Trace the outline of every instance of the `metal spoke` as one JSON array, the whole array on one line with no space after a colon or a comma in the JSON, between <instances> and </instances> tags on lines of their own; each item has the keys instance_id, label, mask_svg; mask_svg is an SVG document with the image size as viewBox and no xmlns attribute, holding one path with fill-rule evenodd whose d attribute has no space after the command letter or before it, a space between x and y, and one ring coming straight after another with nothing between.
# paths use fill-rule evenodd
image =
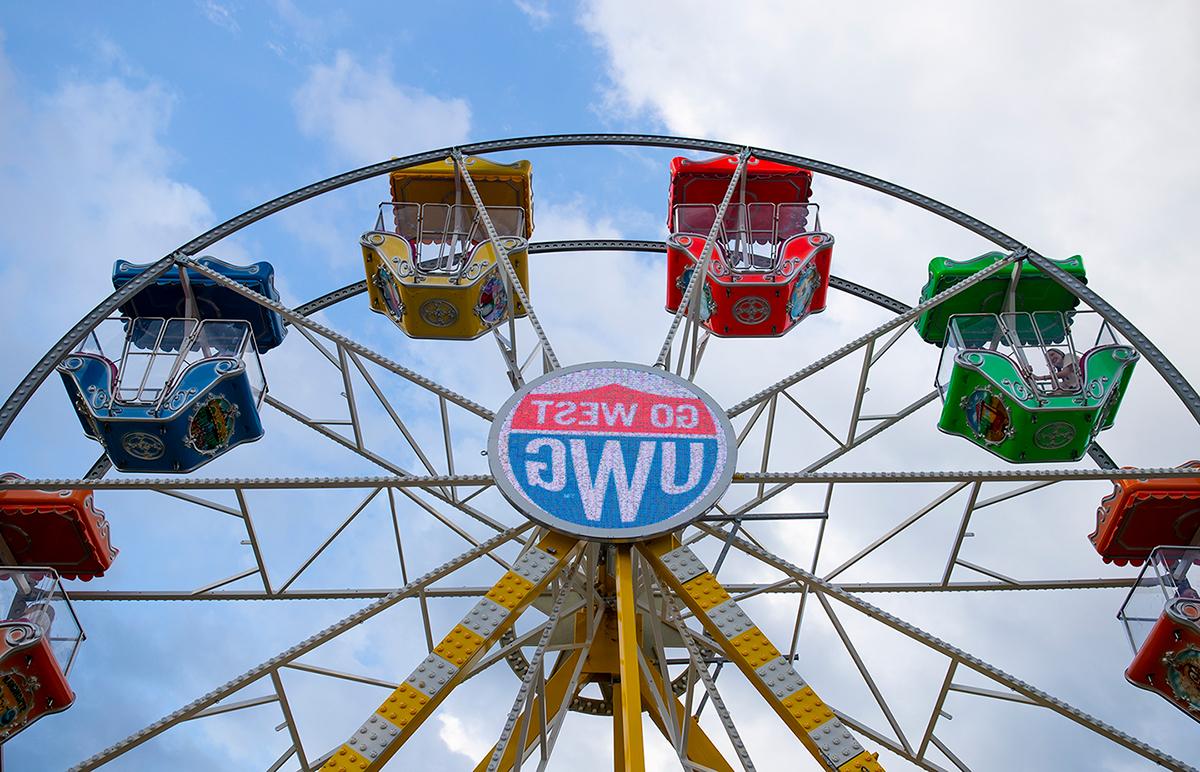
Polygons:
<instances>
[{"instance_id":1,"label":"metal spoke","mask_svg":"<svg viewBox=\"0 0 1200 772\"><path fill-rule=\"evenodd\" d=\"M182 266L201 273L223 287L277 313L297 327L304 327L421 387L443 397L486 420L490 421L495 417L490 410L420 374L415 372L355 341L311 320L279 303L271 300L205 266L190 258L180 258L177 262Z\"/></svg>"},{"instance_id":2,"label":"metal spoke","mask_svg":"<svg viewBox=\"0 0 1200 772\"><path fill-rule=\"evenodd\" d=\"M301 763L301 768L306 770L310 768L295 722L293 714L277 669L270 671L270 677L282 711L288 731L292 741L292 745Z\"/></svg>"},{"instance_id":3,"label":"metal spoke","mask_svg":"<svg viewBox=\"0 0 1200 772\"><path fill-rule=\"evenodd\" d=\"M910 624L802 569L741 539L734 538L733 544L745 553L806 584L814 591L835 599L844 604L976 672L1058 713L1097 734L1146 758L1168 767L1191 770L1191 766L1042 691ZM930 740L946 753L934 734ZM711 529L711 526L700 524L701 529Z\"/></svg>"},{"instance_id":4,"label":"metal spoke","mask_svg":"<svg viewBox=\"0 0 1200 772\"><path fill-rule=\"evenodd\" d=\"M396 590L250 670L116 744L87 759L71 769L81 772L97 768L160 734L179 722L187 719L290 662L376 615L481 556L510 541L533 526L530 522L496 536L434 569L403 588Z\"/></svg>"},{"instance_id":5,"label":"metal spoke","mask_svg":"<svg viewBox=\"0 0 1200 772\"><path fill-rule=\"evenodd\" d=\"M510 741L522 710L527 705L532 706L534 680L535 676L541 677L543 673L542 667L544 655L549 644L551 634L558 621L564 600L571 585L568 581L562 581L555 595L548 622L542 632L537 645L530 659L529 665L487 768L489 772L496 772ZM526 740L524 732L529 727L526 723L518 744L518 757L522 756ZM575 571L582 557L582 552L566 570L568 575ZM545 703L544 697L542 703L543 707Z\"/></svg>"},{"instance_id":6,"label":"metal spoke","mask_svg":"<svg viewBox=\"0 0 1200 772\"><path fill-rule=\"evenodd\" d=\"M898 315L891 320L875 328L864 335L752 396L736 404L727 411L730 418L738 415L777 393L798 383L861 348L870 344L877 338L891 331L909 324L926 311L940 304L1010 265L1026 253L1011 255L976 273L935 296L929 300Z\"/></svg>"},{"instance_id":7,"label":"metal spoke","mask_svg":"<svg viewBox=\"0 0 1200 772\"><path fill-rule=\"evenodd\" d=\"M451 476L422 476L412 475L378 476L224 478L129 478L94 480L75 478L37 478L0 481L0 490L75 489L111 490L208 489L323 489L389 487L395 489L487 486L492 483L491 475L462 474ZM926 483L949 482L1074 481L1149 479L1183 479L1196 476L1196 469L1175 467L1131 467L1120 469L1023 469L964 471L957 470L876 472L854 471L739 472L734 476L733 483L757 485L762 482L786 484L823 484Z\"/></svg>"},{"instance_id":8,"label":"metal spoke","mask_svg":"<svg viewBox=\"0 0 1200 772\"><path fill-rule=\"evenodd\" d=\"M737 730L732 718L700 653L693 633L683 620L679 609L670 592L665 592L656 576L652 581L659 589L670 624L677 630L687 650L691 663L691 667L700 678L705 688L705 695L712 703L745 772L753 772L755 768L748 751Z\"/></svg>"},{"instance_id":9,"label":"metal spoke","mask_svg":"<svg viewBox=\"0 0 1200 772\"><path fill-rule=\"evenodd\" d=\"M714 221L707 236L705 245L683 293L655 363L657 367L668 367L674 338L685 313L689 318L689 327L692 331L693 348L692 355L692 371L688 378L694 377L696 362L695 340L699 333L699 304L702 300L702 290L706 280L708 268L716 243L716 238L722 227L725 213L743 174L751 153L749 148L743 147L739 152L737 165L731 176L722 200L717 208ZM681 350L678 367L682 368L683 354Z\"/></svg>"},{"instance_id":10,"label":"metal spoke","mask_svg":"<svg viewBox=\"0 0 1200 772\"><path fill-rule=\"evenodd\" d=\"M71 594L72 601L202 601L225 600L311 600L374 599L386 596L390 589L361 589L329 588L267 593L261 590L207 591L201 594L186 590L74 590ZM839 589L858 594L885 593L925 593L1058 590L1127 589L1136 584L1136 578L1115 578L1028 580L1018 582L984 581L959 581L944 585L939 582L863 582L831 583ZM806 585L797 586L794 582L782 585L777 582L769 585L729 583L725 585L730 592L745 595L767 593L804 594L809 591ZM478 586L434 587L424 591L427 598L460 597L477 597L485 595L489 588ZM247 575L257 573L256 569L249 569Z\"/></svg>"},{"instance_id":11,"label":"metal spoke","mask_svg":"<svg viewBox=\"0 0 1200 772\"><path fill-rule=\"evenodd\" d=\"M462 151L455 147L451 153L458 171L474 203L477 213L481 217L491 244L501 264L509 293L509 308L510 336L515 332L515 301L519 300L534 331L542 347L543 353L553 369L559 369L559 361L537 317L529 297L521 283L515 269L469 172ZM516 349L515 334L509 342L510 349L515 361Z\"/></svg>"}]
</instances>

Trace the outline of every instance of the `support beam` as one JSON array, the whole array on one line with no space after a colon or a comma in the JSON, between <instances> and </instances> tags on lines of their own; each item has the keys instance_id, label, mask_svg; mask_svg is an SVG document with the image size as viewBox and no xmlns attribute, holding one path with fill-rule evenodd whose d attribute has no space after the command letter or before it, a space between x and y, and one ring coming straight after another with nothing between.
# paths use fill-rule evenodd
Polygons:
<instances>
[{"instance_id":1,"label":"support beam","mask_svg":"<svg viewBox=\"0 0 1200 772\"><path fill-rule=\"evenodd\" d=\"M798 579L813 591L822 593L852 608L921 644L1043 706L1058 713L1103 737L1163 766L1173 769L1194 770L1192 766L1064 702L938 638L841 589L789 562L758 547L743 539L734 538L731 543L743 552L788 575ZM719 538L726 535L704 523L697 526ZM941 748L936 737L932 734L929 741Z\"/></svg>"},{"instance_id":2,"label":"support beam","mask_svg":"<svg viewBox=\"0 0 1200 772\"><path fill-rule=\"evenodd\" d=\"M615 569L617 610L621 708L619 716L614 713L614 722L620 722L623 747L624 767L627 772L644 772L645 767L642 728L640 675L638 661L639 640L634 593L632 549L629 545L619 545L614 549L616 564Z\"/></svg>"},{"instance_id":3,"label":"support beam","mask_svg":"<svg viewBox=\"0 0 1200 772\"><path fill-rule=\"evenodd\" d=\"M551 532L523 553L513 566L452 630L346 742L337 749L322 768L328 772L373 772L382 768L470 671L472 666L515 622L517 617L536 599L580 548L580 542L573 538Z\"/></svg>"},{"instance_id":4,"label":"support beam","mask_svg":"<svg viewBox=\"0 0 1200 772\"><path fill-rule=\"evenodd\" d=\"M71 772L85 772L95 769L159 735L178 723L189 719L280 667L293 661L408 597L414 596L422 589L483 555L512 540L533 527L531 522L517 528L511 529L454 558L400 589L396 590L255 667L130 736L73 767Z\"/></svg>"},{"instance_id":5,"label":"support beam","mask_svg":"<svg viewBox=\"0 0 1200 772\"><path fill-rule=\"evenodd\" d=\"M703 625L706 630L820 765L831 772L883 772L876 755L863 749L832 711L803 679L689 548L680 545L671 537L661 537L637 547L651 564L659 580L677 595Z\"/></svg>"},{"instance_id":6,"label":"support beam","mask_svg":"<svg viewBox=\"0 0 1200 772\"><path fill-rule=\"evenodd\" d=\"M518 723L523 724L528 723L533 716L543 713L543 701L545 714L554 715L575 696L567 691L572 684L572 677L583 653L577 650L569 653L559 661L552 675L545 683L543 700L541 695L536 695L521 716ZM510 772L514 764L519 743L509 741L495 769L499 772ZM497 748L495 744L484 756L476 766L473 772L486 772ZM529 736L522 751L522 755L528 752L537 741L537 737Z\"/></svg>"},{"instance_id":7,"label":"support beam","mask_svg":"<svg viewBox=\"0 0 1200 772\"><path fill-rule=\"evenodd\" d=\"M329 477L195 478L126 478L97 480L74 478L5 479L0 485L0 490L66 489L123 490L264 489L414 488L471 487L492 485L491 475L462 474L450 476L393 475ZM1196 476L1195 469L1172 467L1130 468L1120 469L1038 469L907 471L885 472L843 471L737 472L732 480L736 484L778 483L783 484L875 484L879 483L912 484L948 482L1079 481L1145 479L1181 479ZM992 499L979 504L984 506L996 500Z\"/></svg>"}]
</instances>

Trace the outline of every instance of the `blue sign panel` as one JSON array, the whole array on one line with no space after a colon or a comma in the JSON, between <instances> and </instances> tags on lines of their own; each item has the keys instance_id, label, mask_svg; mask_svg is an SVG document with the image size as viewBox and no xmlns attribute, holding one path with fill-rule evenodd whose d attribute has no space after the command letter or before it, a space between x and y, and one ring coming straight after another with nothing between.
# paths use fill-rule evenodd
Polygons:
<instances>
[{"instance_id":1,"label":"blue sign panel","mask_svg":"<svg viewBox=\"0 0 1200 772\"><path fill-rule=\"evenodd\" d=\"M711 508L732 479L736 449L733 430L723 410L691 383L660 370L621 363L581 365L559 370L529 384L511 398L496 416L489 443L489 461L500 489L519 509L543 525L586 538L627 541L675 530Z\"/></svg>"}]
</instances>

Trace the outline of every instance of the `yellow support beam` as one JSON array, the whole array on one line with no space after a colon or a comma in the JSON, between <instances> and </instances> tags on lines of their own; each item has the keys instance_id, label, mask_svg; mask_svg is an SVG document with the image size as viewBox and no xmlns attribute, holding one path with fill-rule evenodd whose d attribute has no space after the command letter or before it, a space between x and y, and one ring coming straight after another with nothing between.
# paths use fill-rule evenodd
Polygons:
<instances>
[{"instance_id":1,"label":"yellow support beam","mask_svg":"<svg viewBox=\"0 0 1200 772\"><path fill-rule=\"evenodd\" d=\"M623 743L623 769L627 772L645 772L642 728L640 676L638 656L639 643L634 588L632 547L628 545L618 545L615 549L619 665L620 681L619 721ZM617 719L614 714L614 730Z\"/></svg>"},{"instance_id":2,"label":"yellow support beam","mask_svg":"<svg viewBox=\"0 0 1200 772\"><path fill-rule=\"evenodd\" d=\"M832 772L883 772L876 755L863 749L856 739L755 624L693 552L670 537L662 537L639 546L659 577L688 607L729 659L738 667L820 764Z\"/></svg>"},{"instance_id":3,"label":"yellow support beam","mask_svg":"<svg viewBox=\"0 0 1200 772\"><path fill-rule=\"evenodd\" d=\"M576 538L551 532L530 548L453 629L425 659L344 744L340 746L322 768L326 772L371 772L381 769L454 688L477 661L515 621L520 614L546 587L581 544Z\"/></svg>"}]
</instances>

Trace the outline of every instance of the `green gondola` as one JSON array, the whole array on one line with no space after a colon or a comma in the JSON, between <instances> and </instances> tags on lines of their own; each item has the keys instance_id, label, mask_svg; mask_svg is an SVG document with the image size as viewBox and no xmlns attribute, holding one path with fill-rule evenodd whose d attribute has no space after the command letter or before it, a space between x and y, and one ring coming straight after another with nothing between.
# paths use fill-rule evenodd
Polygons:
<instances>
[{"instance_id":1,"label":"green gondola","mask_svg":"<svg viewBox=\"0 0 1200 772\"><path fill-rule=\"evenodd\" d=\"M944 402L938 428L945 433L961 436L1008 461L1018 463L1080 460L1097 433L1112 426L1139 354L1132 347L1119 343L1107 325L1101 322L1095 344L1078 356L1069 324L1096 317L1095 312L968 314L950 316L937 383Z\"/></svg>"}]
</instances>

